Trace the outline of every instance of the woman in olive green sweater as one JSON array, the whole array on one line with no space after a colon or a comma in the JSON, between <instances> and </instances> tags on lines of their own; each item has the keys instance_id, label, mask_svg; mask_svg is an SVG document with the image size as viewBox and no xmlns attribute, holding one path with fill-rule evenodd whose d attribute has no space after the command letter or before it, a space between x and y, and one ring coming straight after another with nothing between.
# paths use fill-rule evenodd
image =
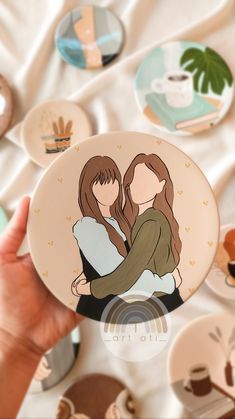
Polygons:
<instances>
[{"instance_id":1,"label":"woman in olive green sweater","mask_svg":"<svg viewBox=\"0 0 235 419\"><path fill-rule=\"evenodd\" d=\"M98 299L106 297L108 295L120 295L128 291L133 286L144 271L148 270L162 278L165 274L174 272L174 277L180 277L177 267L180 259L181 243L179 236L179 228L174 216L172 208L173 204L173 185L167 167L157 155L153 154L148 155L142 154L138 154L132 162L125 174L123 184L125 196L125 201L124 214L130 226L130 234L127 238L130 246L130 250L128 254L121 264L111 273L88 283L84 280L78 281L76 286L78 294L85 295L92 295ZM164 295L164 293L154 293L164 301L170 310L183 303L178 288L170 295Z\"/></svg>"}]
</instances>

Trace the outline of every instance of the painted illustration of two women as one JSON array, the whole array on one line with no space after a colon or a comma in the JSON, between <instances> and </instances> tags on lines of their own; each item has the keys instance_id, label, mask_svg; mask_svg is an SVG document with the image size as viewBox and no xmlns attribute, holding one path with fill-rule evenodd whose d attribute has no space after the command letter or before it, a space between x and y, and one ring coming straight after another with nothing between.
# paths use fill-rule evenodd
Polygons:
<instances>
[{"instance_id":1,"label":"painted illustration of two women","mask_svg":"<svg viewBox=\"0 0 235 419\"><path fill-rule=\"evenodd\" d=\"M77 306L77 312L99 321L105 307L116 295L120 298L130 292L142 292L147 293L147 298L153 295L160 299L169 312L183 303L178 288L182 281L179 271L177 267L180 261L181 243L179 235L179 227L173 213L173 204L174 194L173 185L168 169L162 160L155 154L139 154L132 161L123 178L116 164L109 156L94 156L85 165L80 175L78 201L83 217L76 222L73 227L73 233L78 245L84 271L73 282L71 288L73 294L80 297Z\"/></svg>"}]
</instances>

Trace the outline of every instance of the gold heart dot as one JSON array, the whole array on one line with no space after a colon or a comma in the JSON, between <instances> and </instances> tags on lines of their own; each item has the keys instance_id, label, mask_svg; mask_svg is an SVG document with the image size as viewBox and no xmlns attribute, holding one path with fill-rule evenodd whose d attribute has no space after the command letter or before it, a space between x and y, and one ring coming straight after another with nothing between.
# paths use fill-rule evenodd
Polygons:
<instances>
[{"instance_id":1,"label":"gold heart dot","mask_svg":"<svg viewBox=\"0 0 235 419\"><path fill-rule=\"evenodd\" d=\"M44 272L41 274L45 277L48 277L48 271Z\"/></svg>"},{"instance_id":2,"label":"gold heart dot","mask_svg":"<svg viewBox=\"0 0 235 419\"><path fill-rule=\"evenodd\" d=\"M78 268L76 269L74 269L73 272L74 273L78 275L80 273L80 269Z\"/></svg>"},{"instance_id":3,"label":"gold heart dot","mask_svg":"<svg viewBox=\"0 0 235 419\"><path fill-rule=\"evenodd\" d=\"M211 248L213 244L213 241L208 241L207 243Z\"/></svg>"},{"instance_id":4,"label":"gold heart dot","mask_svg":"<svg viewBox=\"0 0 235 419\"><path fill-rule=\"evenodd\" d=\"M205 206L208 206L208 200L204 200L203 203Z\"/></svg>"},{"instance_id":5,"label":"gold heart dot","mask_svg":"<svg viewBox=\"0 0 235 419\"><path fill-rule=\"evenodd\" d=\"M117 145L117 148L120 150L122 147L122 145Z\"/></svg>"},{"instance_id":6,"label":"gold heart dot","mask_svg":"<svg viewBox=\"0 0 235 419\"><path fill-rule=\"evenodd\" d=\"M63 181L63 177L58 177L57 180L58 182L62 183Z\"/></svg>"},{"instance_id":7,"label":"gold heart dot","mask_svg":"<svg viewBox=\"0 0 235 419\"><path fill-rule=\"evenodd\" d=\"M178 192L177 190L178 195L182 195L183 194L183 190L179 190Z\"/></svg>"},{"instance_id":8,"label":"gold heart dot","mask_svg":"<svg viewBox=\"0 0 235 419\"><path fill-rule=\"evenodd\" d=\"M188 168L191 166L191 163L187 162L189 163L185 163L185 167Z\"/></svg>"},{"instance_id":9,"label":"gold heart dot","mask_svg":"<svg viewBox=\"0 0 235 419\"><path fill-rule=\"evenodd\" d=\"M71 221L72 216L71 218L71 216L66 216L66 220L69 221Z\"/></svg>"},{"instance_id":10,"label":"gold heart dot","mask_svg":"<svg viewBox=\"0 0 235 419\"><path fill-rule=\"evenodd\" d=\"M39 214L40 213L40 209L36 209L35 208L34 213Z\"/></svg>"},{"instance_id":11,"label":"gold heart dot","mask_svg":"<svg viewBox=\"0 0 235 419\"><path fill-rule=\"evenodd\" d=\"M190 294L193 294L195 292L195 288L189 288L188 290Z\"/></svg>"},{"instance_id":12,"label":"gold heart dot","mask_svg":"<svg viewBox=\"0 0 235 419\"><path fill-rule=\"evenodd\" d=\"M194 266L196 262L194 261L196 260L190 260L189 262L191 266Z\"/></svg>"},{"instance_id":13,"label":"gold heart dot","mask_svg":"<svg viewBox=\"0 0 235 419\"><path fill-rule=\"evenodd\" d=\"M185 231L188 232L191 230L190 227L185 227Z\"/></svg>"},{"instance_id":14,"label":"gold heart dot","mask_svg":"<svg viewBox=\"0 0 235 419\"><path fill-rule=\"evenodd\" d=\"M79 146L75 146L75 151L78 152L80 151L80 147Z\"/></svg>"},{"instance_id":15,"label":"gold heart dot","mask_svg":"<svg viewBox=\"0 0 235 419\"><path fill-rule=\"evenodd\" d=\"M156 140L156 144L160 145L162 142L162 140Z\"/></svg>"},{"instance_id":16,"label":"gold heart dot","mask_svg":"<svg viewBox=\"0 0 235 419\"><path fill-rule=\"evenodd\" d=\"M53 246L54 242L53 240L49 241L48 240L48 245L51 246Z\"/></svg>"}]
</instances>

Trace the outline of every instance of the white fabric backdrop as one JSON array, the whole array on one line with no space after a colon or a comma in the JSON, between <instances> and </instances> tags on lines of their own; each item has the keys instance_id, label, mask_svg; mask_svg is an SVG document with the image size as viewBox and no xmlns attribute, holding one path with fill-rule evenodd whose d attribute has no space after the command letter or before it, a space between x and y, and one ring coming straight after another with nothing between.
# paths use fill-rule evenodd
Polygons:
<instances>
[{"instance_id":1,"label":"white fabric backdrop","mask_svg":"<svg viewBox=\"0 0 235 419\"><path fill-rule=\"evenodd\" d=\"M222 54L235 74L234 36L235 32L235 8L233 0L162 0L93 0L92 4L107 6L117 14L123 22L126 34L125 45L121 55L116 62L103 70L95 72L79 70L64 63L54 48L54 30L61 17L69 10L77 5L88 4L90 1L62 0L4 0L0 5L0 70L13 87L15 103L15 112L12 127L0 142L0 203L11 215L20 197L25 194L31 194L43 171L29 160L20 143L20 132L21 122L29 109L36 104L48 99L69 98L80 104L89 113L95 134L112 130L133 130L151 133L166 139L179 147L191 156L205 173L215 190L217 196L220 200L221 219L223 223L234 222L235 211L234 200L235 181L233 177L235 170L235 104L221 125L210 131L193 137L179 138L160 132L148 122L138 110L133 91L134 75L141 60L150 49L168 39L190 39L205 43ZM62 383L44 394L27 396L21 410L19 418L46 418L53 417L59 395L75 375L90 372L108 372L124 381L137 397L137 417L146 419L187 417L187 413L176 399L167 383L166 362L169 346L157 357L147 362L135 364L125 362L113 357L105 348L100 336L99 328L96 322L85 320L81 327L82 348L75 367ZM232 310L234 305L226 303L212 295L205 283L196 294L172 315L174 337L183 326L195 317L218 310ZM27 250L27 245L25 241L22 251Z\"/></svg>"}]
</instances>

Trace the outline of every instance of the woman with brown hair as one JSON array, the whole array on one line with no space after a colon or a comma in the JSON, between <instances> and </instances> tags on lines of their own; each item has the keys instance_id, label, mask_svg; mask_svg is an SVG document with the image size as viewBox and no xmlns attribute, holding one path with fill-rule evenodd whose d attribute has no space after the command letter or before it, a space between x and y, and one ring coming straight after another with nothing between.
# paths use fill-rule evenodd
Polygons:
<instances>
[{"instance_id":1,"label":"woman with brown hair","mask_svg":"<svg viewBox=\"0 0 235 419\"><path fill-rule=\"evenodd\" d=\"M172 182L167 168L163 161L155 154L139 154L134 158L125 175L123 184L125 197L124 215L129 225L126 235L130 249L125 259L109 274L96 279L89 283L83 279L75 283L76 293L82 295L91 295L98 299L104 298L111 295L120 295L131 289L136 284L144 290L144 272L151 273L155 280L155 295L159 297L170 311L182 304L182 300L178 289L174 289L171 293L159 292L159 279L165 284L165 277L173 274L175 280L180 286L181 278L177 267L180 259L181 243L179 236L179 227L173 213L173 201L174 195Z\"/></svg>"}]
</instances>

